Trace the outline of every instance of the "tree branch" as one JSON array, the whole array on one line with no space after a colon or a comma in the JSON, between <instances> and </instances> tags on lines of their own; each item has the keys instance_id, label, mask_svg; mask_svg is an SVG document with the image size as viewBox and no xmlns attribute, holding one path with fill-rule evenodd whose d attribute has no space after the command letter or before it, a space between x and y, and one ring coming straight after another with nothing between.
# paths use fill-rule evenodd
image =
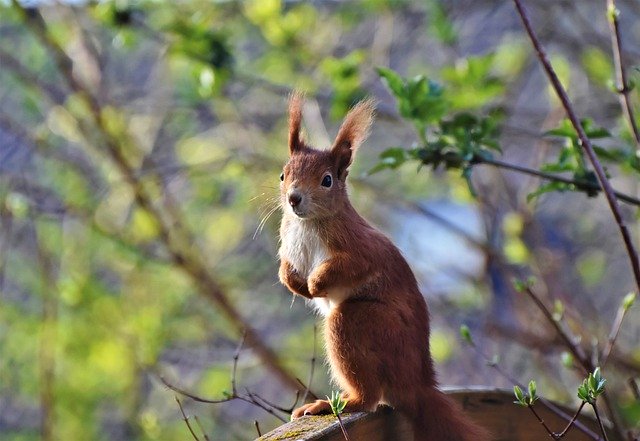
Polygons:
<instances>
[{"instance_id":1,"label":"tree branch","mask_svg":"<svg viewBox=\"0 0 640 441\"><path fill-rule=\"evenodd\" d=\"M601 359L600 363L601 367L605 366L608 360L615 343L623 322L625 316L628 308L623 305L621 305L618 309L614 320L608 337L607 342L600 358Z\"/></svg>"},{"instance_id":2,"label":"tree branch","mask_svg":"<svg viewBox=\"0 0 640 441\"><path fill-rule=\"evenodd\" d=\"M623 220L614 191L588 137L587 136L566 92L550 62L545 51L532 27L528 14L521 0L513 0L516 8L531 42L544 69L567 115L578 135L582 147L593 167L596 175L604 192L611 211L620 231L630 262L638 291L640 293L640 264L636 250L627 227ZM614 426L620 437L624 437L617 413L605 394L603 396Z\"/></svg>"},{"instance_id":3,"label":"tree branch","mask_svg":"<svg viewBox=\"0 0 640 441\"><path fill-rule=\"evenodd\" d=\"M597 156L590 141L585 132L564 88L550 62L545 51L533 29L527 12L523 5L521 0L514 0L516 8L539 59L574 128L578 135L581 145L593 167L605 195L613 216L618 226L628 254L638 291L640 293L640 264L636 250L627 227L624 222L618 205L615 193Z\"/></svg>"},{"instance_id":4,"label":"tree branch","mask_svg":"<svg viewBox=\"0 0 640 441\"><path fill-rule=\"evenodd\" d=\"M631 90L627 79L626 70L622 61L622 43L620 33L618 16L620 11L616 8L615 0L607 0L607 20L609 24L614 64L616 75L616 90L619 95L621 108L626 120L629 125L636 144L636 151L640 154L640 133L636 122L632 104L629 95Z\"/></svg>"},{"instance_id":5,"label":"tree branch","mask_svg":"<svg viewBox=\"0 0 640 441\"><path fill-rule=\"evenodd\" d=\"M553 402L541 397L540 396L539 402L556 415L568 422L567 427L563 432L567 431L569 426L574 426L586 435L596 441L601 439L598 435L577 419L582 408L582 405L577 413L572 417L567 414ZM479 348L472 339L470 340L465 340L480 357L484 360L486 364L492 368L512 384L526 390L528 388L516 379L502 368L500 364L491 359L483 352Z\"/></svg>"},{"instance_id":6,"label":"tree branch","mask_svg":"<svg viewBox=\"0 0 640 441\"><path fill-rule=\"evenodd\" d=\"M187 416L184 410L181 402L177 396L174 396L175 400L177 403L182 416L182 418L195 441L200 441L199 437L196 435L189 421L190 418Z\"/></svg>"},{"instance_id":7,"label":"tree branch","mask_svg":"<svg viewBox=\"0 0 640 441\"><path fill-rule=\"evenodd\" d=\"M483 158L477 158L475 163L490 165L500 168L538 177L547 180L575 186L578 189L585 189L602 191L603 190L602 186L586 181L577 180L538 170L510 163L495 159ZM614 191L615 196L619 199L632 205L640 206L640 199L618 191Z\"/></svg>"},{"instance_id":8,"label":"tree branch","mask_svg":"<svg viewBox=\"0 0 640 441\"><path fill-rule=\"evenodd\" d=\"M524 291L532 300L543 314L549 323L554 329L567 348L580 364L581 367L585 373L587 373L593 370L592 363L584 352L581 346L577 345L566 331L557 320L554 319L553 314L536 293L530 287L526 287Z\"/></svg>"}]
</instances>

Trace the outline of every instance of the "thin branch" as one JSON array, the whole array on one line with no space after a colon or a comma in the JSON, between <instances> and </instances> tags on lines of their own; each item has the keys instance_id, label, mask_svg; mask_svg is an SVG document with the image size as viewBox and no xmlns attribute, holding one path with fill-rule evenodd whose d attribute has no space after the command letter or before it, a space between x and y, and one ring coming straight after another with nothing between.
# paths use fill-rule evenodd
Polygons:
<instances>
[{"instance_id":1,"label":"thin branch","mask_svg":"<svg viewBox=\"0 0 640 441\"><path fill-rule=\"evenodd\" d=\"M242 337L238 345L233 357L232 377L231 378L232 394L237 395L236 379L237 369L240 353L242 349L246 336L246 332L243 332Z\"/></svg>"},{"instance_id":2,"label":"thin branch","mask_svg":"<svg viewBox=\"0 0 640 441\"><path fill-rule=\"evenodd\" d=\"M628 383L630 387L635 399L640 402L640 388L637 383L636 381L633 377L628 379Z\"/></svg>"},{"instance_id":3,"label":"thin branch","mask_svg":"<svg viewBox=\"0 0 640 441\"><path fill-rule=\"evenodd\" d=\"M629 125L636 144L636 151L640 154L640 133L636 122L633 108L630 97L631 89L628 82L625 67L622 61L622 42L620 34L619 23L618 17L619 13L614 0L607 0L607 20L609 24L614 65L616 76L616 90L619 95L620 104L626 120Z\"/></svg>"},{"instance_id":4,"label":"thin branch","mask_svg":"<svg viewBox=\"0 0 640 441\"><path fill-rule=\"evenodd\" d=\"M557 434L559 439L563 438L570 429L570 428L574 426L574 424L579 416L586 403L585 401L582 401L581 404L574 415L571 420L567 425L561 432Z\"/></svg>"},{"instance_id":5,"label":"thin branch","mask_svg":"<svg viewBox=\"0 0 640 441\"><path fill-rule=\"evenodd\" d=\"M206 441L210 441L210 439L206 433L197 415L194 415L194 419L200 430L205 440Z\"/></svg>"},{"instance_id":6,"label":"thin branch","mask_svg":"<svg viewBox=\"0 0 640 441\"><path fill-rule=\"evenodd\" d=\"M495 159L483 158L476 158L477 164L483 164L496 166L496 167L519 172L525 174L538 177L547 180L575 186L577 190L582 190L586 189L591 190L602 191L602 187L599 185L592 182L572 179L519 165L512 164ZM640 199L618 191L614 191L614 193L617 198L632 205L640 206Z\"/></svg>"},{"instance_id":7,"label":"thin branch","mask_svg":"<svg viewBox=\"0 0 640 441\"><path fill-rule=\"evenodd\" d=\"M345 441L350 441L350 439L347 432L342 420L340 414L336 413L336 416Z\"/></svg>"},{"instance_id":8,"label":"thin branch","mask_svg":"<svg viewBox=\"0 0 640 441\"><path fill-rule=\"evenodd\" d=\"M594 370L591 362L587 355L583 351L582 347L576 344L566 330L560 325L559 321L555 320L552 313L539 296L535 293L531 287L526 287L524 291L533 301L543 314L547 320L552 326L565 345L580 364L580 365L585 372L590 372Z\"/></svg>"},{"instance_id":9,"label":"thin branch","mask_svg":"<svg viewBox=\"0 0 640 441\"><path fill-rule=\"evenodd\" d=\"M247 396L253 399L256 399L260 401L264 404L286 414L291 414L295 407L299 399L300 391L296 391L294 404L289 407L283 407L275 404L263 397L259 395L253 393L246 389Z\"/></svg>"},{"instance_id":10,"label":"thin branch","mask_svg":"<svg viewBox=\"0 0 640 441\"><path fill-rule=\"evenodd\" d=\"M261 437L262 435L259 424L260 423L256 420L254 420L254 425L258 435L258 437Z\"/></svg>"},{"instance_id":11,"label":"thin branch","mask_svg":"<svg viewBox=\"0 0 640 441\"><path fill-rule=\"evenodd\" d=\"M196 441L201 441L195 433L189 421L189 417L186 414L184 410L181 402L177 396L174 396L175 400L176 401L178 405L184 421L188 428L188 429L192 436Z\"/></svg>"},{"instance_id":12,"label":"thin branch","mask_svg":"<svg viewBox=\"0 0 640 441\"><path fill-rule=\"evenodd\" d=\"M159 376L160 381L168 388L171 390L198 402L209 404L217 404L229 402L235 400L239 400L255 405L283 422L287 422L287 420L276 413L274 409L267 406L255 399L256 395L251 393L247 396L235 395L230 395L221 399L215 399L205 398L185 390L171 383L163 377Z\"/></svg>"},{"instance_id":13,"label":"thin branch","mask_svg":"<svg viewBox=\"0 0 640 441\"><path fill-rule=\"evenodd\" d=\"M549 79L564 108L567 115L578 135L581 145L593 167L605 195L613 216L618 226L627 251L637 287L640 293L640 264L636 250L627 227L624 222L618 205L615 193L597 156L589 139L586 134L566 92L548 58L546 53L532 27L528 14L523 5L521 0L513 0L527 33Z\"/></svg>"},{"instance_id":14,"label":"thin branch","mask_svg":"<svg viewBox=\"0 0 640 441\"><path fill-rule=\"evenodd\" d=\"M550 429L546 423L535 410L533 405L529 404L528 403L527 408L531 411L538 421L543 427L550 437L556 440L560 439L560 437L554 432Z\"/></svg>"},{"instance_id":15,"label":"thin branch","mask_svg":"<svg viewBox=\"0 0 640 441\"><path fill-rule=\"evenodd\" d=\"M175 392L181 395L189 398L197 402L205 403L210 404L216 404L223 403L231 401L237 397L230 396L220 399L215 399L205 398L192 393L181 388L171 383L162 376L157 376L160 380L166 387Z\"/></svg>"},{"instance_id":16,"label":"thin branch","mask_svg":"<svg viewBox=\"0 0 640 441\"><path fill-rule=\"evenodd\" d=\"M640 292L640 261L628 229L624 221L613 189L586 133L561 82L551 64L544 49L532 27L528 14L523 5L521 0L514 0L514 3L525 29L541 63L568 117L577 133L582 147L592 166L605 195L612 214L618 226L629 258L638 292ZM620 438L624 438L623 430L616 409L609 400L606 393L603 398L614 427Z\"/></svg>"},{"instance_id":17,"label":"thin branch","mask_svg":"<svg viewBox=\"0 0 640 441\"><path fill-rule=\"evenodd\" d=\"M310 393L310 389L313 379L314 373L317 354L317 326L318 325L314 324L313 331L313 348L312 357L310 361L310 371L308 380L302 396L302 403L305 403Z\"/></svg>"},{"instance_id":18,"label":"thin branch","mask_svg":"<svg viewBox=\"0 0 640 441\"><path fill-rule=\"evenodd\" d=\"M577 419L578 414L571 417L555 404L547 399L540 397L538 401L557 416L569 422L568 425L573 425L587 436L597 441L602 439L594 432ZM517 385L522 389L527 389L527 387L504 370L499 364L492 360L483 353L473 340L465 340L484 361L489 366L495 370L512 384Z\"/></svg>"},{"instance_id":19,"label":"thin branch","mask_svg":"<svg viewBox=\"0 0 640 441\"><path fill-rule=\"evenodd\" d=\"M310 390L308 385L307 385L298 378L296 378L296 380L300 386L302 386L303 389L307 390L308 396L312 400L317 400L318 398L319 397Z\"/></svg>"},{"instance_id":20,"label":"thin branch","mask_svg":"<svg viewBox=\"0 0 640 441\"><path fill-rule=\"evenodd\" d=\"M595 402L591 403L595 415L601 432L605 440L606 441L608 441L608 436L601 418L596 404Z\"/></svg>"},{"instance_id":21,"label":"thin branch","mask_svg":"<svg viewBox=\"0 0 640 441\"><path fill-rule=\"evenodd\" d=\"M625 316L628 308L626 308L621 304L617 311L616 316L612 325L608 338L607 342L601 356L601 363L600 361L601 368L605 366L608 360L615 343L623 322Z\"/></svg>"}]
</instances>

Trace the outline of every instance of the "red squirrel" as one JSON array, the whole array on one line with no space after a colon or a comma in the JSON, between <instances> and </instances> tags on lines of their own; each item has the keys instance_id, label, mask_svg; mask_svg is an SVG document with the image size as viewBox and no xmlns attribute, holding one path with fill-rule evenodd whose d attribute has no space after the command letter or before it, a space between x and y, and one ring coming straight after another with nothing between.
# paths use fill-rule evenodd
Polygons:
<instances>
[{"instance_id":1,"label":"red squirrel","mask_svg":"<svg viewBox=\"0 0 640 441\"><path fill-rule=\"evenodd\" d=\"M429 312L412 270L396 246L358 214L349 201L346 188L346 178L355 153L367 136L374 116L374 102L370 100L361 101L347 113L331 149L319 151L306 144L301 134L303 96L295 92L289 100L289 159L282 171L280 188L282 213L279 280L293 293L313 301L324 317L324 339L332 378L342 389L342 397L346 402L345 412L374 411L379 404L386 404L405 414L413 422L416 441L484 441L489 439L484 429L471 422L451 399L438 390L429 344ZM318 400L293 410L292 418L332 412L327 400Z\"/></svg>"}]
</instances>

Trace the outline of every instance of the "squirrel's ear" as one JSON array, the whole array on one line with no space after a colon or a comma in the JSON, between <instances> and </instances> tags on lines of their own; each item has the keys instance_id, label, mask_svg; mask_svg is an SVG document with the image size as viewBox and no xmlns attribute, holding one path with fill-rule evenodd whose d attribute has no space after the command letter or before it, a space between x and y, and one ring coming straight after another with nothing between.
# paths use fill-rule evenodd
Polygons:
<instances>
[{"instance_id":1,"label":"squirrel's ear","mask_svg":"<svg viewBox=\"0 0 640 441\"><path fill-rule=\"evenodd\" d=\"M348 168L352 161L355 153L358 148L367 137L369 133L369 129L373 120L375 108L375 101L371 98L360 102L349 111L341 126L331 149L331 153L334 158L338 177L344 180Z\"/></svg>"},{"instance_id":2,"label":"squirrel's ear","mask_svg":"<svg viewBox=\"0 0 640 441\"><path fill-rule=\"evenodd\" d=\"M290 155L304 147L304 142L301 133L302 110L304 99L303 93L299 91L294 91L289 98L289 138L288 136L289 151Z\"/></svg>"}]
</instances>

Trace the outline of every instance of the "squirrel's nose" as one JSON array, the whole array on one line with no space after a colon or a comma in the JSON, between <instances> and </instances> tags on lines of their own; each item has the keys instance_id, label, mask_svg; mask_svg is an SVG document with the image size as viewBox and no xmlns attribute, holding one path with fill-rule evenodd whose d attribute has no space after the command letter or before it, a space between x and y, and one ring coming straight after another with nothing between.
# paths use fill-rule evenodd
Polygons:
<instances>
[{"instance_id":1,"label":"squirrel's nose","mask_svg":"<svg viewBox=\"0 0 640 441\"><path fill-rule=\"evenodd\" d=\"M299 205L302 199L302 197L299 193L295 192L294 192L289 195L289 204L294 208Z\"/></svg>"}]
</instances>

